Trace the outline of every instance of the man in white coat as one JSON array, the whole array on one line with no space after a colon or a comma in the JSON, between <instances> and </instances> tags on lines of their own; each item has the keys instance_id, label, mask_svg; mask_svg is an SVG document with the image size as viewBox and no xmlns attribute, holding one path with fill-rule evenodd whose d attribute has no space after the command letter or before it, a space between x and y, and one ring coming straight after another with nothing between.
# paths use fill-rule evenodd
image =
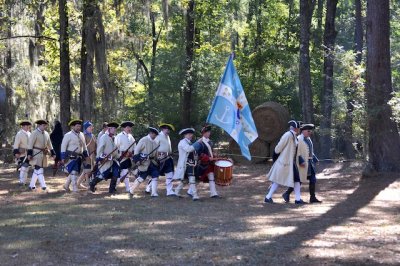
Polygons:
<instances>
[{"instance_id":1,"label":"man in white coat","mask_svg":"<svg viewBox=\"0 0 400 266\"><path fill-rule=\"evenodd\" d=\"M108 123L108 130L103 134L98 142L96 159L98 167L94 172L94 177L90 183L90 191L95 192L97 184L103 180L111 179L109 187L109 193L112 194L116 193L116 188L117 180L119 176L119 165L117 159L119 158L118 149L115 144L114 139L115 134L119 124L115 122L110 122L112 123Z\"/></svg>"},{"instance_id":2,"label":"man in white coat","mask_svg":"<svg viewBox=\"0 0 400 266\"><path fill-rule=\"evenodd\" d=\"M29 139L30 135L31 135L30 130L31 125L32 125L30 121L21 121L20 124L21 128L16 135L13 147L13 153L15 157L18 162L18 167L20 172L19 175L19 185L25 186L26 184L29 167L29 160L27 159L27 155Z\"/></svg>"},{"instance_id":3,"label":"man in white coat","mask_svg":"<svg viewBox=\"0 0 400 266\"><path fill-rule=\"evenodd\" d=\"M297 163L297 143L298 143L296 135L299 133L299 123L293 120L288 122L289 126L289 130L283 135L275 148L275 153L280 155L279 156L271 168L267 176L272 183L269 191L265 197L264 202L267 203L273 203L272 196L274 192L275 192L279 185L290 187L294 187L295 195L295 204L304 204L305 202L301 199L300 190L300 177ZM305 167L304 163L301 167Z\"/></svg>"},{"instance_id":4,"label":"man in white coat","mask_svg":"<svg viewBox=\"0 0 400 266\"><path fill-rule=\"evenodd\" d=\"M71 131L70 131L64 135L61 146L61 162L64 166L64 170L68 175L65 182L64 187L65 191L70 191L70 185L72 182L72 188L73 192L78 192L78 187L77 182L81 167L82 161L88 157L88 153L85 138L83 133L81 132L82 120L75 119L69 122L69 126L71 127Z\"/></svg>"},{"instance_id":5,"label":"man in white coat","mask_svg":"<svg viewBox=\"0 0 400 266\"><path fill-rule=\"evenodd\" d=\"M120 127L124 130L118 134L115 139L115 143L119 150L120 157L119 161L120 165L120 177L118 178L117 185L121 182L121 178L124 178L125 190L129 193L130 186L129 179L127 176L129 170L132 166L131 158L134 150L136 146L134 137L131 134L134 123L130 121L126 121L121 123Z\"/></svg>"},{"instance_id":6,"label":"man in white coat","mask_svg":"<svg viewBox=\"0 0 400 266\"><path fill-rule=\"evenodd\" d=\"M172 150L170 138L169 136L170 132L175 130L175 127L173 125L166 123L162 123L158 126L160 127L160 133L156 136L156 141L158 141L160 146L157 151L157 159L159 163L159 172L161 177L165 175L166 179L165 181L166 187L166 194L168 197L177 196L173 190L173 182L174 168L174 164L172 156ZM148 184L145 191L151 193L152 179Z\"/></svg>"},{"instance_id":7,"label":"man in white coat","mask_svg":"<svg viewBox=\"0 0 400 266\"><path fill-rule=\"evenodd\" d=\"M196 187L195 172L195 168L197 164L198 159L197 152L201 147L200 146L201 139L198 140L198 142L192 143L191 141L195 132L194 128L185 128L178 133L185 137L181 140L178 145L179 157L173 180L181 180L175 190L175 194L180 197L180 192L183 188L184 184L183 181L186 174L189 180L189 188L193 201L199 200L199 197L197 193Z\"/></svg>"},{"instance_id":8,"label":"man in white coat","mask_svg":"<svg viewBox=\"0 0 400 266\"><path fill-rule=\"evenodd\" d=\"M141 183L145 181L149 175L152 179L151 197L158 197L157 189L159 173L158 164L156 160L157 149L159 148L159 142L155 140L160 131L153 127L148 127L149 134L140 139L134 151L133 161L138 165L138 176L132 184L130 188L130 194L134 195L135 190L138 188Z\"/></svg>"},{"instance_id":9,"label":"man in white coat","mask_svg":"<svg viewBox=\"0 0 400 266\"><path fill-rule=\"evenodd\" d=\"M302 181L308 178L309 182L310 203L321 203L321 201L317 199L315 195L316 174L315 167L315 163L319 161L317 157L314 153L312 141L310 137L312 133L312 130L316 127L312 124L303 124L300 129L301 133L298 137L298 158L300 166L303 162L305 165L305 167L299 168L299 173ZM289 187L288 190L281 196L284 198L285 202L289 202L290 198L290 195L294 188Z\"/></svg>"},{"instance_id":10,"label":"man in white coat","mask_svg":"<svg viewBox=\"0 0 400 266\"><path fill-rule=\"evenodd\" d=\"M49 134L46 130L48 125L48 121L40 119L36 121L37 127L31 134L29 138L28 147L28 159L31 165L34 165L34 169L29 187L32 191L36 189L36 183L38 179L43 191L47 188L44 176L44 167L47 167L47 154L50 152L53 159L54 159L56 155L51 142Z\"/></svg>"}]
</instances>

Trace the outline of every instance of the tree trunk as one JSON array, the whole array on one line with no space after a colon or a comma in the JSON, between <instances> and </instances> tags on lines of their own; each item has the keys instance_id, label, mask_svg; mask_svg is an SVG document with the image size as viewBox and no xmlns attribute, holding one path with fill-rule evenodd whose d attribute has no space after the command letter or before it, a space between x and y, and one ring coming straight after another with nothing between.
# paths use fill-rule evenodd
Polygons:
<instances>
[{"instance_id":1,"label":"tree trunk","mask_svg":"<svg viewBox=\"0 0 400 266\"><path fill-rule=\"evenodd\" d=\"M369 170L378 172L393 171L400 171L400 138L398 129L395 123L392 119L392 112L388 102L391 98L392 88L391 73L390 50L390 17L389 0L367 0L367 7L366 39L367 43L367 78L366 83L367 105L367 112L369 131Z\"/></svg>"},{"instance_id":2,"label":"tree trunk","mask_svg":"<svg viewBox=\"0 0 400 266\"><path fill-rule=\"evenodd\" d=\"M313 34L314 44L314 49L318 49L318 51L321 47L322 37L322 26L323 14L324 0L318 0L317 3L316 15L317 21L317 26Z\"/></svg>"},{"instance_id":3,"label":"tree trunk","mask_svg":"<svg viewBox=\"0 0 400 266\"><path fill-rule=\"evenodd\" d=\"M13 101L13 97L14 97L11 71L13 66L12 49L11 40L7 40L6 51L5 65L6 69L6 82L5 86L6 92L6 100L7 102L5 110L5 125L15 125L15 110ZM7 15L6 24L7 37L12 37L12 19L13 21L12 12L12 5L13 7L12 1L6 1L5 3Z\"/></svg>"},{"instance_id":4,"label":"tree trunk","mask_svg":"<svg viewBox=\"0 0 400 266\"><path fill-rule=\"evenodd\" d=\"M353 144L353 116L354 106L356 102L355 95L355 91L357 88L355 82L352 82L351 86L346 92L346 107L347 109L345 121L345 130L344 134L345 150L345 154L346 158L351 159L355 159L355 154ZM362 12L362 7L361 0L355 0L355 20L354 43L355 61L356 65L360 65L362 61L363 37ZM355 79L358 77L354 77Z\"/></svg>"},{"instance_id":5,"label":"tree trunk","mask_svg":"<svg viewBox=\"0 0 400 266\"><path fill-rule=\"evenodd\" d=\"M194 10L195 2L194 0L190 0L186 12L186 51L185 74L185 79L183 91L183 101L182 108L183 106L182 119L182 126L185 127L191 125L192 101L192 95L194 91L194 75L193 70L194 48L195 20L195 15Z\"/></svg>"},{"instance_id":6,"label":"tree trunk","mask_svg":"<svg viewBox=\"0 0 400 266\"><path fill-rule=\"evenodd\" d=\"M303 121L309 123L314 123L314 111L311 80L310 65L309 45L310 39L310 32L311 22L315 1L309 0L300 0L300 52L299 75L299 90L300 98L302 106L302 111Z\"/></svg>"},{"instance_id":7,"label":"tree trunk","mask_svg":"<svg viewBox=\"0 0 400 266\"><path fill-rule=\"evenodd\" d=\"M94 63L94 52L95 32L92 30L95 28L94 17L94 12L95 10L93 2L89 0L85 0L83 7L82 39L81 56L81 72L80 95L80 118L84 120L88 120L93 119L94 101L94 89L93 85Z\"/></svg>"},{"instance_id":8,"label":"tree trunk","mask_svg":"<svg viewBox=\"0 0 400 266\"><path fill-rule=\"evenodd\" d=\"M104 91L103 96L103 120L108 121L115 117L111 114L114 114L113 109L116 96L115 91L115 87L114 89L111 82L110 82L106 51L106 43L105 32L102 19L102 14L98 4L94 5L95 10L94 12L96 37L95 42L95 57L96 67L99 77L101 86L102 86Z\"/></svg>"},{"instance_id":9,"label":"tree trunk","mask_svg":"<svg viewBox=\"0 0 400 266\"><path fill-rule=\"evenodd\" d=\"M148 113L148 119L151 124L154 122L154 115L152 112L154 104L154 84L155 70L156 58L156 54L158 39L157 33L156 31L155 16L154 12L150 12L150 17L152 32L152 52L151 63L150 74L148 84L149 84L148 91L148 105L147 109Z\"/></svg>"},{"instance_id":10,"label":"tree trunk","mask_svg":"<svg viewBox=\"0 0 400 266\"><path fill-rule=\"evenodd\" d=\"M335 29L335 21L336 11L338 0L327 0L326 15L324 37L324 65L323 74L324 82L322 102L322 111L321 130L320 132L321 136L320 140L321 146L320 156L323 158L330 158L330 152L332 144L331 134L332 116L333 88L333 78L334 56L334 51L335 41L337 33Z\"/></svg>"},{"instance_id":11,"label":"tree trunk","mask_svg":"<svg viewBox=\"0 0 400 266\"><path fill-rule=\"evenodd\" d=\"M63 128L63 132L68 132L68 124L71 118L71 113L70 109L71 101L71 89L70 70L69 47L69 38L68 19L67 0L59 0L59 9L60 31L60 121Z\"/></svg>"}]
</instances>

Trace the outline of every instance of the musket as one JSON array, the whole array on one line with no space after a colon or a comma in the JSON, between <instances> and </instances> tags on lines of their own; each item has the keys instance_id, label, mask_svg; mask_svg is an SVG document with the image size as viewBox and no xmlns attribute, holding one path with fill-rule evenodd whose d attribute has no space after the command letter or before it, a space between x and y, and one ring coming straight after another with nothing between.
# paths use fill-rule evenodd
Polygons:
<instances>
[{"instance_id":1,"label":"musket","mask_svg":"<svg viewBox=\"0 0 400 266\"><path fill-rule=\"evenodd\" d=\"M120 179L121 184L130 172L131 170L135 170L138 166L142 164L143 161L139 162L139 164L135 164L135 166L126 174L120 178ZM149 153L148 152L148 156L158 149L160 147L160 143L158 146Z\"/></svg>"},{"instance_id":2,"label":"musket","mask_svg":"<svg viewBox=\"0 0 400 266\"><path fill-rule=\"evenodd\" d=\"M57 165L56 171L53 172L53 177L56 175L60 167L61 168L65 165L62 163L59 164L61 165ZM77 146L73 152L77 152L76 151L78 148ZM74 161L76 160L78 159L74 159Z\"/></svg>"},{"instance_id":3,"label":"musket","mask_svg":"<svg viewBox=\"0 0 400 266\"><path fill-rule=\"evenodd\" d=\"M18 171L22 166L24 162L25 164L25 162L27 159L28 155L26 155L23 161L19 164L18 163L17 170ZM38 150L40 151L31 156L31 158L35 157L37 155L43 151L44 150Z\"/></svg>"},{"instance_id":4,"label":"musket","mask_svg":"<svg viewBox=\"0 0 400 266\"><path fill-rule=\"evenodd\" d=\"M137 142L135 141L123 152L118 160L120 163L124 158L124 156L128 153L130 148Z\"/></svg>"},{"instance_id":5,"label":"musket","mask_svg":"<svg viewBox=\"0 0 400 266\"><path fill-rule=\"evenodd\" d=\"M101 162L100 166L98 166L98 161L96 164L94 168L90 173L89 176L91 176L96 173L97 173L97 172L107 161L106 159L117 150L118 150L118 147L115 148L115 149L110 152L110 153L105 156Z\"/></svg>"}]
</instances>

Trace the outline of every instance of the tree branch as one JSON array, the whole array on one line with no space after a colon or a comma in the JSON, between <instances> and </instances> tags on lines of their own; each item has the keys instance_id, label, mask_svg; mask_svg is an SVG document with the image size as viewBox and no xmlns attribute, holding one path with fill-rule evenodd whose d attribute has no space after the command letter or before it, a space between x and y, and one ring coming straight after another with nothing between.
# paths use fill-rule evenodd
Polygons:
<instances>
[{"instance_id":1,"label":"tree branch","mask_svg":"<svg viewBox=\"0 0 400 266\"><path fill-rule=\"evenodd\" d=\"M136 53L134 49L132 49L132 52L135 57L144 70L146 74L147 78L150 78L150 74L148 69L142 58L141 59L140 55Z\"/></svg>"},{"instance_id":2,"label":"tree branch","mask_svg":"<svg viewBox=\"0 0 400 266\"><path fill-rule=\"evenodd\" d=\"M59 40L51 37L45 36L23 35L19 35L21 36L12 36L8 37L0 38L0 42L2 40L14 39L19 38L31 38L42 39L54 41L58 41Z\"/></svg>"}]
</instances>

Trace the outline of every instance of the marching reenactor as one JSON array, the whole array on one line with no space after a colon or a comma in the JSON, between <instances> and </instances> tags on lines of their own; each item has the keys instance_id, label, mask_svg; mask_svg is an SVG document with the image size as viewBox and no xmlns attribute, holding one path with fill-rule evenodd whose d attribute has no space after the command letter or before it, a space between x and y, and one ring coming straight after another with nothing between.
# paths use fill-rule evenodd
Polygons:
<instances>
[{"instance_id":1,"label":"marching reenactor","mask_svg":"<svg viewBox=\"0 0 400 266\"><path fill-rule=\"evenodd\" d=\"M108 124L107 122L103 122L102 129L99 133L97 137L97 141L99 141L102 135L106 133L108 129Z\"/></svg>"},{"instance_id":2,"label":"marching reenactor","mask_svg":"<svg viewBox=\"0 0 400 266\"><path fill-rule=\"evenodd\" d=\"M156 141L158 141L160 146L157 152L157 157L160 167L160 175L165 175L166 179L165 181L166 187L166 196L177 196L173 190L173 182L174 168L174 164L172 156L172 150L170 138L169 136L170 132L175 130L175 128L172 124L163 123L159 125L160 129L160 134L156 137Z\"/></svg>"},{"instance_id":3,"label":"marching reenactor","mask_svg":"<svg viewBox=\"0 0 400 266\"><path fill-rule=\"evenodd\" d=\"M321 203L321 201L317 199L315 194L316 180L317 182L315 164L319 161L317 157L314 153L312 141L310 137L315 126L312 124L303 124L300 128L301 133L298 137L298 160L299 165L304 164L304 167L299 168L299 173L303 180L308 179L309 183L310 203ZM282 196L284 198L285 202L289 202L290 198L290 195L294 188L290 187L288 189Z\"/></svg>"},{"instance_id":4,"label":"marching reenactor","mask_svg":"<svg viewBox=\"0 0 400 266\"><path fill-rule=\"evenodd\" d=\"M151 186L151 197L158 197L157 189L158 183L159 171L158 166L158 162L156 161L157 151L160 145L156 140L156 136L160 133L157 129L153 127L149 127L148 130L149 131L148 135L140 139L136 147L135 147L133 160L138 166L138 176L133 183L130 188L130 192L133 196L135 190L140 184L146 180L147 176L150 176L152 179Z\"/></svg>"},{"instance_id":5,"label":"marching reenactor","mask_svg":"<svg viewBox=\"0 0 400 266\"><path fill-rule=\"evenodd\" d=\"M27 155L29 139L30 135L31 135L30 130L31 125L32 125L30 121L22 121L18 124L22 127L21 128L18 132L15 137L13 148L13 153L15 157L18 162L18 168L20 172L19 175L19 185L21 185L25 186L26 184L27 177L29 168L29 160L27 159Z\"/></svg>"},{"instance_id":6,"label":"marching reenactor","mask_svg":"<svg viewBox=\"0 0 400 266\"><path fill-rule=\"evenodd\" d=\"M125 179L124 180L126 192L130 192L130 186L129 179L127 177L129 170L132 166L131 158L136 145L135 144L135 140L131 133L134 123L130 121L126 121L121 123L120 127L124 130L118 134L115 139L115 144L119 151L120 159L119 164L120 162L120 177L118 178L117 185L121 182L121 178Z\"/></svg>"},{"instance_id":7,"label":"marching reenactor","mask_svg":"<svg viewBox=\"0 0 400 266\"><path fill-rule=\"evenodd\" d=\"M205 125L201 130L202 135L201 147L199 153L198 174L200 176L200 180L206 182L208 181L210 190L210 198L218 198L219 196L216 190L216 187L214 173L214 163L213 144L210 140L211 129L211 125ZM191 194L190 192L189 190L189 194Z\"/></svg>"},{"instance_id":8,"label":"marching reenactor","mask_svg":"<svg viewBox=\"0 0 400 266\"><path fill-rule=\"evenodd\" d=\"M72 182L72 191L77 193L78 189L77 181L83 159L87 159L88 155L84 133L80 132L82 124L82 120L75 119L70 121L68 125L71 127L71 131L65 134L61 146L61 162L64 166L64 170L68 175L65 182L64 187L65 191L70 191L70 185Z\"/></svg>"},{"instance_id":9,"label":"marching reenactor","mask_svg":"<svg viewBox=\"0 0 400 266\"><path fill-rule=\"evenodd\" d=\"M47 154L50 152L54 160L55 156L55 152L53 149L48 132L46 131L48 124L48 122L44 120L37 120L35 123L37 124L37 128L32 132L29 139L28 150L28 159L31 165L34 165L34 168L29 188L33 190L36 188L36 182L39 178L39 180L42 190L46 190L46 185L44 177L44 167L47 167Z\"/></svg>"},{"instance_id":10,"label":"marching reenactor","mask_svg":"<svg viewBox=\"0 0 400 266\"><path fill-rule=\"evenodd\" d=\"M119 176L119 167L117 159L119 158L118 149L115 144L114 139L115 134L119 124L115 122L110 122L112 123L108 123L108 128L106 132L102 135L98 141L97 154L97 162L98 168L93 170L95 177L91 180L90 185L90 190L94 193L96 189L95 185L103 180L111 179L109 189L109 193L115 193L117 180Z\"/></svg>"},{"instance_id":11,"label":"marching reenactor","mask_svg":"<svg viewBox=\"0 0 400 266\"><path fill-rule=\"evenodd\" d=\"M200 138L197 142L193 143L191 141L195 132L194 128L185 128L178 133L184 137L178 144L179 157L176 170L173 179L181 181L175 189L175 194L180 197L180 192L183 188L184 184L183 182L185 175L189 178L189 191L194 201L199 200L196 188L195 169L198 159L197 151L199 151L202 140Z\"/></svg>"},{"instance_id":12,"label":"marching reenactor","mask_svg":"<svg viewBox=\"0 0 400 266\"><path fill-rule=\"evenodd\" d=\"M269 191L265 197L264 202L267 203L273 203L272 196L273 194L280 185L294 188L295 196L295 204L304 204L305 202L301 199L300 186L300 182L306 182L300 178L302 178L299 173L299 167L305 167L304 163L300 165L298 164L297 151L298 140L296 136L299 132L299 122L292 120L288 122L290 130L283 134L277 145L274 150L275 153L280 155L278 157L272 166L267 176L272 183L270 187Z\"/></svg>"},{"instance_id":13,"label":"marching reenactor","mask_svg":"<svg viewBox=\"0 0 400 266\"><path fill-rule=\"evenodd\" d=\"M88 188L84 186L83 187L82 182L86 180L86 185L88 185L90 177L89 175L92 171L95 163L96 158L97 140L94 134L93 133L93 129L94 129L93 125L90 121L86 121L83 125L85 142L87 150L89 156L83 161L83 170L81 176L79 177L77 182L78 188L81 187L86 189Z\"/></svg>"}]
</instances>

